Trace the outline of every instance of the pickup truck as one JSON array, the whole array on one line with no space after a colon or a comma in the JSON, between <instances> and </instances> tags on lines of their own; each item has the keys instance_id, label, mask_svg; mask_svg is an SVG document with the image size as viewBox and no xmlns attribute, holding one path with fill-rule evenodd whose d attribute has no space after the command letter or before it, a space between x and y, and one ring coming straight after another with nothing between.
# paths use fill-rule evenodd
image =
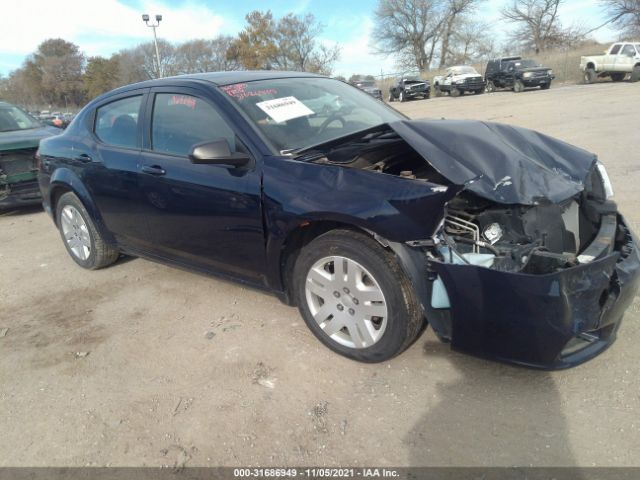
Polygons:
<instances>
[{"instance_id":1,"label":"pickup truck","mask_svg":"<svg viewBox=\"0 0 640 480\"><path fill-rule=\"evenodd\" d=\"M602 55L581 56L580 68L584 73L584 79L585 83L593 83L598 77L609 77L616 82L624 80L626 75L630 73L630 80L633 82L640 80L640 43L636 42L632 43L615 43Z\"/></svg>"}]
</instances>

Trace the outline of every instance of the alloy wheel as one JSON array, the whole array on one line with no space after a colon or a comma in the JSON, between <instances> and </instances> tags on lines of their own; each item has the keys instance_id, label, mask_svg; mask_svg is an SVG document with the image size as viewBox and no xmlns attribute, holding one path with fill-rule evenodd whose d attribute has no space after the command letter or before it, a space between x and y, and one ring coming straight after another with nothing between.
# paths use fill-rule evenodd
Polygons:
<instances>
[{"instance_id":1,"label":"alloy wheel","mask_svg":"<svg viewBox=\"0 0 640 480\"><path fill-rule=\"evenodd\" d=\"M88 227L80 212L73 205L66 205L62 210L60 218L63 235L69 249L75 257L83 261L87 260L91 253L91 240Z\"/></svg>"},{"instance_id":2,"label":"alloy wheel","mask_svg":"<svg viewBox=\"0 0 640 480\"><path fill-rule=\"evenodd\" d=\"M332 256L319 259L308 271L305 283L305 297L311 314L324 333L336 342L347 347L359 349L370 347L379 341L384 334L388 320L388 311L385 296L377 281L367 269L354 260L341 256Z\"/></svg>"}]
</instances>

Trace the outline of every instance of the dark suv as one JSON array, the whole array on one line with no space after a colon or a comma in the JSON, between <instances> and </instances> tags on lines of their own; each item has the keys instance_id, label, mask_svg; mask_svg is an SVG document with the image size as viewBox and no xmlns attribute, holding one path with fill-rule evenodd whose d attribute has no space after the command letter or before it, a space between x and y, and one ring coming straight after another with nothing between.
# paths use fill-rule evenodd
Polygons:
<instances>
[{"instance_id":1,"label":"dark suv","mask_svg":"<svg viewBox=\"0 0 640 480\"><path fill-rule=\"evenodd\" d=\"M539 87L544 90L550 88L552 81L555 77L552 70L539 64L532 60L523 59L520 57L506 57L508 58L495 59L488 62L485 72L486 90L491 93L497 89L511 89L517 93L521 92L526 88Z\"/></svg>"}]
</instances>

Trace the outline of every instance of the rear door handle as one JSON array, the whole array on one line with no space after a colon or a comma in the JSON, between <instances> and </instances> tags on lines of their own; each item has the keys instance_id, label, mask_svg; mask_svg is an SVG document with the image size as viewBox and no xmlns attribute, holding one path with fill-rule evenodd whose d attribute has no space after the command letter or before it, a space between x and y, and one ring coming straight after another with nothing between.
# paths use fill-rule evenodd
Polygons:
<instances>
[{"instance_id":1,"label":"rear door handle","mask_svg":"<svg viewBox=\"0 0 640 480\"><path fill-rule=\"evenodd\" d=\"M92 157L89 155L85 153L81 154L80 154L74 157L74 160L79 161L85 163L91 162L92 161Z\"/></svg>"},{"instance_id":2,"label":"rear door handle","mask_svg":"<svg viewBox=\"0 0 640 480\"><path fill-rule=\"evenodd\" d=\"M166 171L161 167L157 165L153 165L151 166L142 166L141 170L144 174L145 173L158 176L165 175Z\"/></svg>"}]
</instances>

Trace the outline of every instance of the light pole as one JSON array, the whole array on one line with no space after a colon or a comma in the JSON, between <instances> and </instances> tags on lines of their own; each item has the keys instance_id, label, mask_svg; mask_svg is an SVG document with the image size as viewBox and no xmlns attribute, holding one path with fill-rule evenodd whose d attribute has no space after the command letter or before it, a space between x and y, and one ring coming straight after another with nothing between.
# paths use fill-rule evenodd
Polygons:
<instances>
[{"instance_id":1,"label":"light pole","mask_svg":"<svg viewBox=\"0 0 640 480\"><path fill-rule=\"evenodd\" d=\"M157 69L159 78L163 78L162 66L161 68L160 58L157 39L156 30L160 23L162 19L162 15L155 15L155 19L156 23L149 23L150 17L148 14L143 14L142 19L149 28L150 26L153 30L155 49L156 55Z\"/></svg>"}]
</instances>

